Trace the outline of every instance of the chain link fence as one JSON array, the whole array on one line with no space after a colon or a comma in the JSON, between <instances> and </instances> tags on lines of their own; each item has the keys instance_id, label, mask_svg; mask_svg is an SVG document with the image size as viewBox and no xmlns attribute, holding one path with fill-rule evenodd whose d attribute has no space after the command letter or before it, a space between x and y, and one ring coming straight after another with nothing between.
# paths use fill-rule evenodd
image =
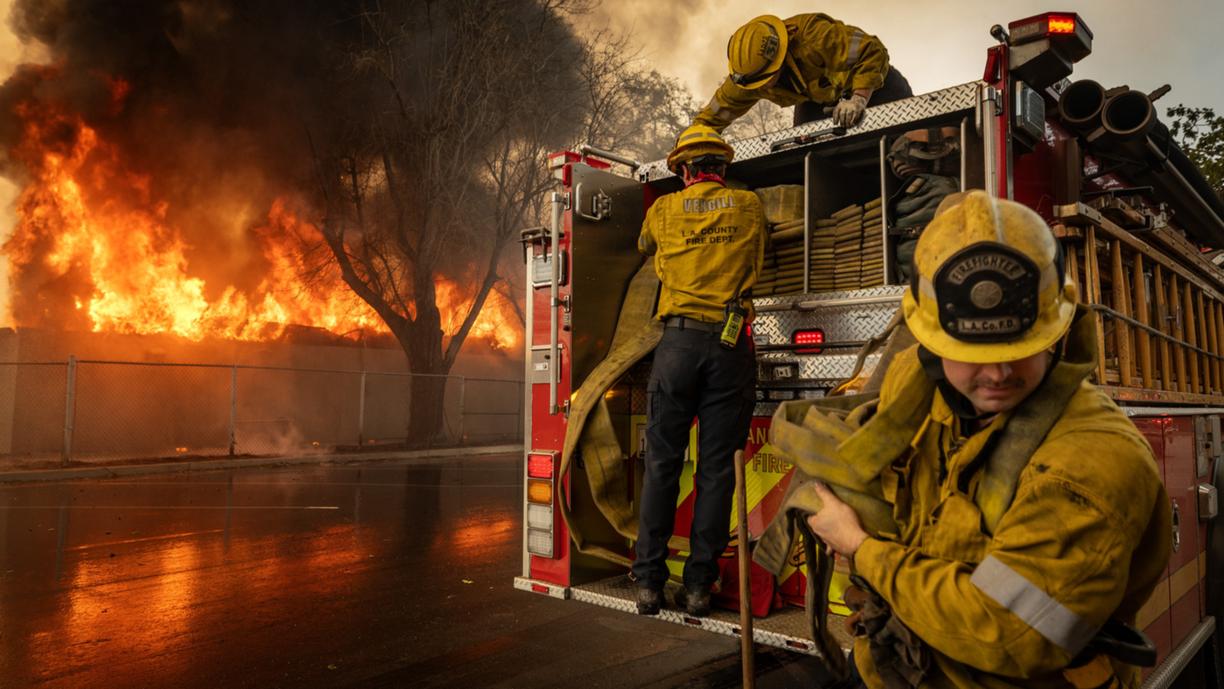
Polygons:
<instances>
[{"instance_id":1,"label":"chain link fence","mask_svg":"<svg viewBox=\"0 0 1224 689\"><path fill-rule=\"evenodd\" d=\"M522 436L522 381L454 376L433 376L445 379L440 427L432 438L409 439L413 378L423 374L255 366L89 360L70 359L66 362L0 362L0 465L20 459L57 459L62 463L103 459L141 459L257 455L291 455L304 453L521 442Z\"/></svg>"}]
</instances>

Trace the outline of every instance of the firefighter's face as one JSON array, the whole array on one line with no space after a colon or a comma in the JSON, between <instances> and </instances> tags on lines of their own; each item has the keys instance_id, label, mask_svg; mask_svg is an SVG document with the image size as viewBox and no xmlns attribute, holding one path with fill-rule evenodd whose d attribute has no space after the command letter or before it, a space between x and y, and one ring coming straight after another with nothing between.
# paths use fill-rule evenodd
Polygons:
<instances>
[{"instance_id":1,"label":"firefighter's face","mask_svg":"<svg viewBox=\"0 0 1224 689\"><path fill-rule=\"evenodd\" d=\"M977 364L954 361L946 358L942 359L943 371L948 382L969 400L979 414L991 414L1004 412L1015 408L1038 386L1043 379L1052 359L1051 352L1041 352L1027 358L1009 362L990 364Z\"/></svg>"}]
</instances>

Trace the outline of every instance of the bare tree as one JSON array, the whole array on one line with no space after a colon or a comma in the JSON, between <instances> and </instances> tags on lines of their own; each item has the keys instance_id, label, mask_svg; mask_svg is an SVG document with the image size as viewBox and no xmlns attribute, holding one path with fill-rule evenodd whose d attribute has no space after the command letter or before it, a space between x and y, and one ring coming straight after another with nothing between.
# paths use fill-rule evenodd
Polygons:
<instances>
[{"instance_id":1,"label":"bare tree","mask_svg":"<svg viewBox=\"0 0 1224 689\"><path fill-rule=\"evenodd\" d=\"M577 67L583 50L562 18L563 0L456 0L389 7L372 1L354 20L361 25L356 39L338 50L348 69L336 86L339 105L309 126L324 214L323 235L346 283L379 314L406 353L414 376L409 437L421 443L433 438L441 428L444 382L492 287L501 279L496 269L507 242L536 214L548 182L543 155L571 138L579 120ZM456 333L444 336L435 285L437 275L474 274L473 299Z\"/></svg>"},{"instance_id":2,"label":"bare tree","mask_svg":"<svg viewBox=\"0 0 1224 689\"><path fill-rule=\"evenodd\" d=\"M346 283L381 316L407 355L413 380L410 438L425 443L441 429L444 377L451 369L492 288L508 280L499 270L505 250L523 227L539 223L547 190L555 184L544 163L547 153L583 140L645 158L663 156L697 108L693 98L679 83L641 65L622 39L579 42L564 14L583 7L574 0L457 0L390 6L371 0L356 17L352 40L337 47L336 60L345 66L333 99L308 121L327 246ZM439 275L468 276L473 298L454 334L444 334L434 282Z\"/></svg>"},{"instance_id":3,"label":"bare tree","mask_svg":"<svg viewBox=\"0 0 1224 689\"><path fill-rule=\"evenodd\" d=\"M751 110L728 126L723 135L730 140L735 140L761 136L790 127L793 120L791 109L785 109L770 101L761 99Z\"/></svg>"},{"instance_id":4,"label":"bare tree","mask_svg":"<svg viewBox=\"0 0 1224 689\"><path fill-rule=\"evenodd\" d=\"M677 136L700 108L690 92L677 80L665 76L646 66L633 49L627 37L601 33L592 38L580 68L586 106L583 121L583 139L597 146L646 160L662 158L671 149Z\"/></svg>"}]
</instances>

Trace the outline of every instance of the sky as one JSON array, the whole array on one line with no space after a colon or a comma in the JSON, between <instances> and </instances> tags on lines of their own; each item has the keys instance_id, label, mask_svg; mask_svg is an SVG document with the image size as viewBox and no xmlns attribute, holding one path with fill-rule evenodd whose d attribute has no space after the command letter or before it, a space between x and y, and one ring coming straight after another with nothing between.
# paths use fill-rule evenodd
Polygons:
<instances>
[{"instance_id":1,"label":"sky","mask_svg":"<svg viewBox=\"0 0 1224 689\"><path fill-rule=\"evenodd\" d=\"M767 3L738 0L617 0L603 3L593 11L590 26L630 33L646 63L683 81L704 104L726 73L726 41L738 26L763 12L785 17L800 13L820 11L878 36L889 50L891 62L906 76L917 94L981 78L987 48L995 43L988 28L1048 11L1077 11L1094 34L1093 53L1076 65L1072 79L1092 77L1107 87L1124 84L1147 93L1168 82L1174 89L1157 104L1160 113L1178 103L1211 107L1224 114L1224 54L1216 50L1224 23L1224 0L1089 0L1056 2L1025 0L996 3L973 0L876 0L872 2L841 0L777 0Z\"/></svg>"}]
</instances>

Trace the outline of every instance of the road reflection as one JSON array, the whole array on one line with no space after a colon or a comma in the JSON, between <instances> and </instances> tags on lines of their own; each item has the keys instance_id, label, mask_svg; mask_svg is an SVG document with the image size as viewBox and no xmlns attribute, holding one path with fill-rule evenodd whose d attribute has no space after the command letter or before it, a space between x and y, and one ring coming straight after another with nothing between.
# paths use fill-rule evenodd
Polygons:
<instances>
[{"instance_id":1,"label":"road reflection","mask_svg":"<svg viewBox=\"0 0 1224 689\"><path fill-rule=\"evenodd\" d=\"M389 627L413 636L422 615L438 617L445 595L426 602L419 597L434 580L453 587L478 576L492 563L516 559L519 539L517 466L510 460L488 467L392 466L369 469L317 467L242 475L0 487L0 687L209 687L326 686L337 657L366 654L371 629Z\"/></svg>"}]
</instances>

